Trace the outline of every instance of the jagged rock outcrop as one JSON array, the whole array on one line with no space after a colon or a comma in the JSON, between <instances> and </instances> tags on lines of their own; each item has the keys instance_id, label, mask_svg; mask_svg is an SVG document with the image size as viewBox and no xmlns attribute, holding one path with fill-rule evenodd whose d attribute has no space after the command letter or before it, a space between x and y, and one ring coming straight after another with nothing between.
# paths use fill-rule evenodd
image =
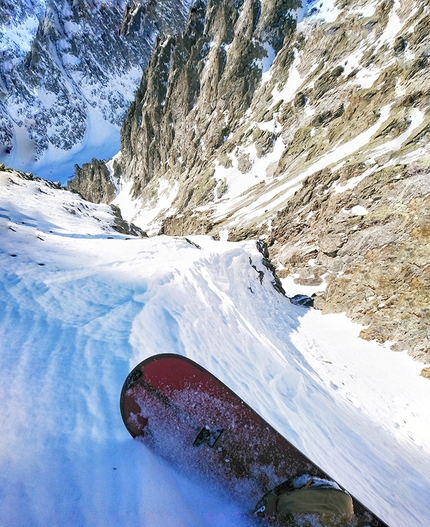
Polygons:
<instances>
[{"instance_id":1,"label":"jagged rock outcrop","mask_svg":"<svg viewBox=\"0 0 430 527\"><path fill-rule=\"evenodd\" d=\"M307 3L304 10L295 1L212 1L195 3L183 36L159 41L122 127L121 184L132 184L132 196L146 214L153 209L153 220L144 226L168 234L208 233L236 240L252 237L265 238L279 273L320 290L314 303L325 312L344 312L364 325L361 337L391 343L393 349L404 349L424 361L430 361L430 329L428 313L429 281L428 177L430 162L430 78L428 74L428 2L420 3L413 0Z\"/></svg>"},{"instance_id":2,"label":"jagged rock outcrop","mask_svg":"<svg viewBox=\"0 0 430 527\"><path fill-rule=\"evenodd\" d=\"M111 207L114 217L114 221L112 227L113 229L122 234L142 237L144 238L148 237L146 232L137 226L132 223L126 221L122 216L121 211L117 206L111 205Z\"/></svg>"},{"instance_id":3,"label":"jagged rock outcrop","mask_svg":"<svg viewBox=\"0 0 430 527\"><path fill-rule=\"evenodd\" d=\"M107 140L117 136L127 108L132 99L159 33L173 33L182 29L186 19L190 0L64 0L39 0L32 2L3 2L0 6L1 31L0 92L0 161L18 168L33 169L49 149L56 160L65 156L68 151L86 142L97 144L101 134Z\"/></svg>"},{"instance_id":4,"label":"jagged rock outcrop","mask_svg":"<svg viewBox=\"0 0 430 527\"><path fill-rule=\"evenodd\" d=\"M90 163L86 163L81 167L75 165L75 177L67 183L67 189L78 193L87 200L96 203L110 203L116 196L117 190L105 161L101 160L93 159Z\"/></svg>"}]
</instances>

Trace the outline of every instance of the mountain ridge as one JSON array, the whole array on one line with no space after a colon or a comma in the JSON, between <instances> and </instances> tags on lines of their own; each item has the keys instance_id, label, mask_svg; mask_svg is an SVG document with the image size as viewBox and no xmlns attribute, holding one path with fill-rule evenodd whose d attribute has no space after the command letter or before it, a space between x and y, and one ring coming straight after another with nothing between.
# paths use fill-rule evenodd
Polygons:
<instances>
[{"instance_id":1,"label":"mountain ridge","mask_svg":"<svg viewBox=\"0 0 430 527\"><path fill-rule=\"evenodd\" d=\"M206 234L233 241L254 238L265 240L271 258L286 289L299 287L316 294L315 305L324 312L343 312L364 326L361 336L409 353L428 364L430 333L427 298L430 290L428 190L430 125L428 59L430 43L426 29L430 20L428 5L409 0L381 1L364 0L351 6L346 1L305 2L274 0L196 1L181 36L159 38L122 127L120 154L106 167L92 163L77 169L78 178L68 184L87 197L101 180L110 177L121 193L113 200L127 218L151 234L183 235ZM100 200L95 191L90 199Z\"/></svg>"},{"instance_id":2,"label":"mountain ridge","mask_svg":"<svg viewBox=\"0 0 430 527\"><path fill-rule=\"evenodd\" d=\"M428 363L430 334L427 299L430 288L428 240L429 104L430 89L426 56L430 45L425 30L429 18L427 5L397 1L393 2L361 2L353 7L344 2L309 3L305 14L295 2L225 2L200 4L200 23L191 17L181 39L159 42L122 128L121 165L121 184L134 204L130 218L138 224L140 206L147 229L169 235L206 234L238 240L255 237L265 239L279 275L287 282L313 288L317 296L314 304L325 312L344 312L364 326L361 337L389 344L395 350L407 350L415 357ZM189 78L196 87L194 95L185 101ZM282 31L282 45L266 36ZM242 71L249 84L245 90L237 71ZM273 25L272 13L288 23ZM247 55L239 42L252 43ZM237 18L226 13L228 8L236 10ZM178 64L175 53L186 60ZM222 89L224 80L229 87L228 93Z\"/></svg>"},{"instance_id":3,"label":"mountain ridge","mask_svg":"<svg viewBox=\"0 0 430 527\"><path fill-rule=\"evenodd\" d=\"M36 171L46 164L70 158L86 145L98 146L103 142L119 142L119 128L159 33L173 33L181 29L186 19L189 0L159 1L154 3L149 0L46 0L32 3L24 2L5 2L0 8L0 14L3 20L0 38L3 59L0 68L0 161L19 169Z\"/></svg>"}]
</instances>

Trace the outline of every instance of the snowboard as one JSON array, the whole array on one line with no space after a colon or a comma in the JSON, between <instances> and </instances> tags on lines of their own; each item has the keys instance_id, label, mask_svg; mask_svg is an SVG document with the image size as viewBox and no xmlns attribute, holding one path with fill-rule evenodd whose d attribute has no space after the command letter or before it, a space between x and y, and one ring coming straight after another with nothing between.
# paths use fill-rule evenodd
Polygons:
<instances>
[{"instance_id":1,"label":"snowboard","mask_svg":"<svg viewBox=\"0 0 430 527\"><path fill-rule=\"evenodd\" d=\"M209 485L222 486L251 512L265 493L284 482L293 481L302 476L333 480L270 425L236 394L207 370L188 358L173 354L160 354L148 358L135 367L125 380L120 397L120 409L125 426L133 437L139 439L154 451L182 471L196 475ZM353 497L356 520L350 525L356 527L389 527Z\"/></svg>"}]
</instances>

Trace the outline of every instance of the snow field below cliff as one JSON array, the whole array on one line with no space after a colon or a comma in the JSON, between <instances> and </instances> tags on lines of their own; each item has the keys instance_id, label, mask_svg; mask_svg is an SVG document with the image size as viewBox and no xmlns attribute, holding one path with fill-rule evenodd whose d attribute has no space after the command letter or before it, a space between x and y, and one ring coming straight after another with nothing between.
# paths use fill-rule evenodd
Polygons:
<instances>
[{"instance_id":1,"label":"snow field below cliff","mask_svg":"<svg viewBox=\"0 0 430 527\"><path fill-rule=\"evenodd\" d=\"M156 353L168 352L186 355L214 373L300 449L392 527L426 525L430 512L430 382L418 376L422 366L408 357L357 338L360 327L349 322L343 315L323 316L319 312L295 306L273 289L269 271L263 266L254 242L217 242L207 237L138 239L124 237L111 229L109 207L87 204L76 195L8 174L0 173L0 396L2 400L0 454L0 524L9 526L184 526L247 527L254 522L225 491L180 474L128 435L119 412L119 394L127 374L138 362ZM265 274L261 285L253 265Z\"/></svg>"},{"instance_id":2,"label":"snow field below cliff","mask_svg":"<svg viewBox=\"0 0 430 527\"><path fill-rule=\"evenodd\" d=\"M81 165L90 162L92 158L101 159L108 159L118 152L120 144L119 132L121 128L105 120L100 110L89 106L88 111L85 134L81 143L74 145L67 152L50 144L39 161L35 162L35 143L29 139L24 129L15 125L15 143L11 153L2 161L7 165L22 171L32 170L38 176L50 180L59 180L64 186L74 175L74 168L75 164Z\"/></svg>"}]
</instances>

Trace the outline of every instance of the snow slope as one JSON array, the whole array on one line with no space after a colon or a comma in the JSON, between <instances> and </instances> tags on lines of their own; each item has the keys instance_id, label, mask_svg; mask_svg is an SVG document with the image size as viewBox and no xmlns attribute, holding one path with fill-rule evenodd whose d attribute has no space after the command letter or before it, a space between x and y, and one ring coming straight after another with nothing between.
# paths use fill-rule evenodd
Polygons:
<instances>
[{"instance_id":1,"label":"snow slope","mask_svg":"<svg viewBox=\"0 0 430 527\"><path fill-rule=\"evenodd\" d=\"M54 188L42 181L21 179L16 173L1 172L0 177L0 429L0 525L11 526L215 526L251 526L253 522L230 495L180 475L127 434L119 413L119 394L126 375L142 359L159 352L181 353L199 362L225 382L299 448L392 527L427 526L430 513L430 382L418 376L421 366L405 355L356 338L360 328L341 315L323 317L319 312L295 306L273 289L254 242L233 243L217 242L207 237L129 239L113 231L110 207L87 204L76 195ZM261 285L249 260L266 274Z\"/></svg>"}]
</instances>

